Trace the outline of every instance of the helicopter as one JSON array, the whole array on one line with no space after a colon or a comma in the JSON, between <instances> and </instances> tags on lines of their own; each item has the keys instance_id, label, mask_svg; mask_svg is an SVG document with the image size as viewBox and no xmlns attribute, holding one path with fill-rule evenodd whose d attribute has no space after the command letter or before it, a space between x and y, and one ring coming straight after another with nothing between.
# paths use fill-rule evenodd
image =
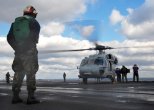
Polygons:
<instances>
[{"instance_id":1,"label":"helicopter","mask_svg":"<svg viewBox=\"0 0 154 110\"><path fill-rule=\"evenodd\" d=\"M94 50L99 52L93 55L89 55L89 57L84 57L86 58L82 59L80 66L76 69L79 69L79 73L78 77L83 79L83 83L86 84L87 84L88 77L89 78L109 78L113 83L115 79L115 70L117 63L118 65L118 61L117 57L112 54L107 54L105 51L105 50L110 49L114 49L114 48L107 46L99 45L96 43L95 42L95 47L93 48L83 49L67 50L53 50L43 51L43 53L49 53L66 52L77 51Z\"/></svg>"},{"instance_id":2,"label":"helicopter","mask_svg":"<svg viewBox=\"0 0 154 110\"><path fill-rule=\"evenodd\" d=\"M117 57L109 53L110 54L105 53L105 50L109 49L113 49L112 47L104 46L96 44L96 47L95 48L91 48L88 50L95 50L99 52L93 55L88 56L90 57L86 57L82 60L80 65L78 69L79 69L79 73L78 77L83 79L83 83L87 84L88 77L89 78L98 78L96 79L103 78L109 78L113 83L115 80L115 73L116 65L118 64L118 60Z\"/></svg>"}]
</instances>

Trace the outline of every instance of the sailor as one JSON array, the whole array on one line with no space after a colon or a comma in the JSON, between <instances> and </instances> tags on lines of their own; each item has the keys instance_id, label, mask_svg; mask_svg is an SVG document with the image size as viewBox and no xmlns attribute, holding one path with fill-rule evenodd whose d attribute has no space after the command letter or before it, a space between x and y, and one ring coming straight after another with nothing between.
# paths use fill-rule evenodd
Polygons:
<instances>
[{"instance_id":1,"label":"sailor","mask_svg":"<svg viewBox=\"0 0 154 110\"><path fill-rule=\"evenodd\" d=\"M15 52L15 57L12 66L13 71L15 72L13 80L12 89L13 93L12 104L21 103L23 102L19 95L24 77L26 74L27 89L28 93L27 104L33 104L41 102L34 96L34 93L36 89L36 83L35 76L39 66L38 63L38 53L36 45L38 42L39 38L40 26L36 19L37 13L34 7L32 6L28 6L24 9L23 14L23 16L19 17L18 16L12 24L9 32L7 36L7 40L10 45L14 50Z\"/></svg>"},{"instance_id":2,"label":"sailor","mask_svg":"<svg viewBox=\"0 0 154 110\"><path fill-rule=\"evenodd\" d=\"M138 68L137 64L134 64L133 69L133 82L135 82L135 78L138 83L139 81L139 76L138 72L139 68Z\"/></svg>"}]
</instances>

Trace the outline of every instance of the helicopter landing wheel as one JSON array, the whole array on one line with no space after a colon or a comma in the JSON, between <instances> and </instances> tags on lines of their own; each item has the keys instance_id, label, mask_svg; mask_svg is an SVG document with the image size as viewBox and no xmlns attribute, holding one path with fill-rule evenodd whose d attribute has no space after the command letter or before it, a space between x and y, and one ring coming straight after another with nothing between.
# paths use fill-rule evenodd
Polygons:
<instances>
[{"instance_id":1,"label":"helicopter landing wheel","mask_svg":"<svg viewBox=\"0 0 154 110\"><path fill-rule=\"evenodd\" d=\"M110 79L113 84L115 80L115 78L114 77L110 76L106 77Z\"/></svg>"},{"instance_id":2,"label":"helicopter landing wheel","mask_svg":"<svg viewBox=\"0 0 154 110\"><path fill-rule=\"evenodd\" d=\"M87 78L83 78L83 83L86 84L87 84Z\"/></svg>"},{"instance_id":3,"label":"helicopter landing wheel","mask_svg":"<svg viewBox=\"0 0 154 110\"><path fill-rule=\"evenodd\" d=\"M112 83L116 82L115 81L115 78L113 77L110 78Z\"/></svg>"}]
</instances>

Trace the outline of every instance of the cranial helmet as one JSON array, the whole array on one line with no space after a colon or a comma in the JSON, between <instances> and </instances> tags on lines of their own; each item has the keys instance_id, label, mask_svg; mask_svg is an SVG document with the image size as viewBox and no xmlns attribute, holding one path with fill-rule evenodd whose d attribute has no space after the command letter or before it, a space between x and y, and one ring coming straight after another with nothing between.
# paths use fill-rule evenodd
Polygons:
<instances>
[{"instance_id":1,"label":"cranial helmet","mask_svg":"<svg viewBox=\"0 0 154 110\"><path fill-rule=\"evenodd\" d=\"M30 5L26 7L23 12L25 16L26 14L31 15L35 17L36 17L37 13L35 8L32 6Z\"/></svg>"}]
</instances>

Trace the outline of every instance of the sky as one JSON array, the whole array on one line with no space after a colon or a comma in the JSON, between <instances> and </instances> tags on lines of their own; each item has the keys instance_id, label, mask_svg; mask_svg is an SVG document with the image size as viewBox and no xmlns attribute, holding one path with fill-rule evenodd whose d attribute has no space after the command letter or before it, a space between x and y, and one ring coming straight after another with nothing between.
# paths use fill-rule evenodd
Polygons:
<instances>
[{"instance_id":1,"label":"sky","mask_svg":"<svg viewBox=\"0 0 154 110\"><path fill-rule=\"evenodd\" d=\"M154 0L27 0L23 1L19 0L1 0L0 3L0 44L0 79L4 79L6 72L10 71L11 77L15 73L12 71L11 66L14 56L14 52L11 47L7 44L6 37L8 32L11 24L16 17L22 16L24 8L28 5L31 5L35 7L38 13L37 20L40 23L41 27L39 42L37 45L39 52L39 70L37 73L37 79L61 79L64 72L67 74L67 78L78 78L78 73L77 66L79 66L83 58L92 54L95 54L95 51L72 52L64 53L58 53L42 54L41 51L47 50L76 49L89 48L94 47L93 42L97 42L102 45L114 47L137 46L154 46L154 33L153 29L154 25ZM106 51L107 53L111 53L118 57L119 62L118 67L121 67L121 65L126 65L131 71L128 77L132 77L132 66L136 63L140 69L140 77L150 77L154 78L154 55L154 48L129 48L127 49L118 49L114 50Z\"/></svg>"}]
</instances>

